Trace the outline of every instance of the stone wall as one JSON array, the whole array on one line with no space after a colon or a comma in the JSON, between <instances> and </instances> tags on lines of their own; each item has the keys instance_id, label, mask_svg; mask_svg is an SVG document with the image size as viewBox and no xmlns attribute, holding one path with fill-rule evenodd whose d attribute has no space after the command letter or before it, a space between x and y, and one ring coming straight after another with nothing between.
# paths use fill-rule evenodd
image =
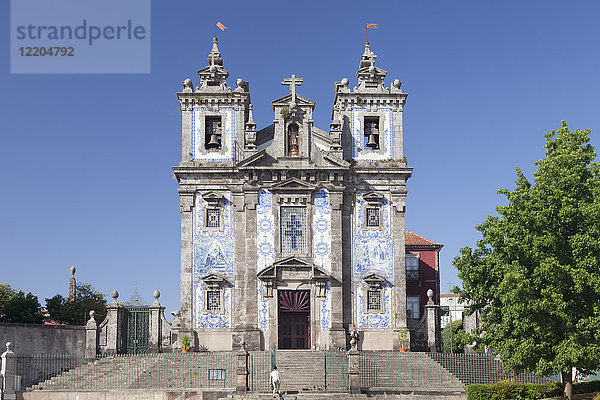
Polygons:
<instances>
[{"instance_id":1,"label":"stone wall","mask_svg":"<svg viewBox=\"0 0 600 400\"><path fill-rule=\"evenodd\" d=\"M0 323L0 344L3 349L6 342L13 342L13 351L18 354L74 354L83 356L85 349L85 326L51 325L13 323Z\"/></svg>"}]
</instances>

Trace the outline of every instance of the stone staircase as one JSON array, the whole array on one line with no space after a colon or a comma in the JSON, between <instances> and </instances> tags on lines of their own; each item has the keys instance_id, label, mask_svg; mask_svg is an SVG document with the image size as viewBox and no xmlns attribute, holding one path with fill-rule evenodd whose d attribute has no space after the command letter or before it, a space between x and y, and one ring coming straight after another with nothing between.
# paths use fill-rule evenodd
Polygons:
<instances>
[{"instance_id":1,"label":"stone staircase","mask_svg":"<svg viewBox=\"0 0 600 400\"><path fill-rule=\"evenodd\" d=\"M284 392L304 392L309 391L318 392L322 392L326 390L326 386L324 370L325 370L325 359L323 351L297 350L277 350L276 355L276 361L281 380L281 390Z\"/></svg>"},{"instance_id":2,"label":"stone staircase","mask_svg":"<svg viewBox=\"0 0 600 400\"><path fill-rule=\"evenodd\" d=\"M176 354L158 354L138 356L117 356L105 357L69 370L31 387L27 390L59 391L124 389L215 389L232 392L235 388L235 354L215 353L210 354L193 353L188 355ZM362 352L359 358L360 386L371 394L403 390L431 390L464 392L464 384L435 360L424 353L404 353L390 352L384 357L376 353ZM297 395L309 399L311 394L319 395L315 398L335 397L335 392L348 392L347 363L346 353L302 350L276 350L276 361L281 378L281 391L286 395ZM261 379L268 381L268 369L261 372ZM266 386L256 390L266 394L270 393ZM258 399L264 398L262 394L251 394Z\"/></svg>"}]
</instances>

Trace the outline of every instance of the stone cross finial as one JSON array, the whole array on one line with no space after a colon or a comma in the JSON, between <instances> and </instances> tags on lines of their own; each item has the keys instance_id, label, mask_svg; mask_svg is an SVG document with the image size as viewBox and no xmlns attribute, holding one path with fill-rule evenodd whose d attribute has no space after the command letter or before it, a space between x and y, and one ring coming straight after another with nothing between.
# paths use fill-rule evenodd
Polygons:
<instances>
[{"instance_id":1,"label":"stone cross finial","mask_svg":"<svg viewBox=\"0 0 600 400\"><path fill-rule=\"evenodd\" d=\"M297 78L293 73L291 77L292 78L284 78L284 80L280 83L283 85L289 85L290 87L290 92L292 96L292 103L296 104L296 96L295 87L301 85L303 81L303 78Z\"/></svg>"},{"instance_id":2,"label":"stone cross finial","mask_svg":"<svg viewBox=\"0 0 600 400\"><path fill-rule=\"evenodd\" d=\"M76 271L76 267L75 266L71 266L70 268L71 276L69 283L69 287L68 300L69 301L71 302L76 300L76 280L74 276Z\"/></svg>"}]
</instances>

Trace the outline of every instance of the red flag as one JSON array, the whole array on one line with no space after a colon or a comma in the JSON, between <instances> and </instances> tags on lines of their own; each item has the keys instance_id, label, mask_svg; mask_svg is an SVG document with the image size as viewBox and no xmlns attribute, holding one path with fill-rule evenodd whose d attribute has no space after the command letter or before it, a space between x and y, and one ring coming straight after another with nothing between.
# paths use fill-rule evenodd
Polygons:
<instances>
[{"instance_id":1,"label":"red flag","mask_svg":"<svg viewBox=\"0 0 600 400\"><path fill-rule=\"evenodd\" d=\"M218 22L217 21L216 26L223 31L224 31L228 28L220 22Z\"/></svg>"},{"instance_id":2,"label":"red flag","mask_svg":"<svg viewBox=\"0 0 600 400\"><path fill-rule=\"evenodd\" d=\"M368 29L370 28L374 29L378 29L378 24L366 24L366 28Z\"/></svg>"}]
</instances>

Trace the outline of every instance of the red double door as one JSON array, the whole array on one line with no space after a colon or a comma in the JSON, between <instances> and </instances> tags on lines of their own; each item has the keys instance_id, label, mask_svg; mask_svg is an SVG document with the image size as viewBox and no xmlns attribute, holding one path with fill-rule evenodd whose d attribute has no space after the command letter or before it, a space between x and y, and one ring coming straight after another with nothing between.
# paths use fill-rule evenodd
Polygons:
<instances>
[{"instance_id":1,"label":"red double door","mask_svg":"<svg viewBox=\"0 0 600 400\"><path fill-rule=\"evenodd\" d=\"M310 349L310 291L279 291L279 349Z\"/></svg>"}]
</instances>

